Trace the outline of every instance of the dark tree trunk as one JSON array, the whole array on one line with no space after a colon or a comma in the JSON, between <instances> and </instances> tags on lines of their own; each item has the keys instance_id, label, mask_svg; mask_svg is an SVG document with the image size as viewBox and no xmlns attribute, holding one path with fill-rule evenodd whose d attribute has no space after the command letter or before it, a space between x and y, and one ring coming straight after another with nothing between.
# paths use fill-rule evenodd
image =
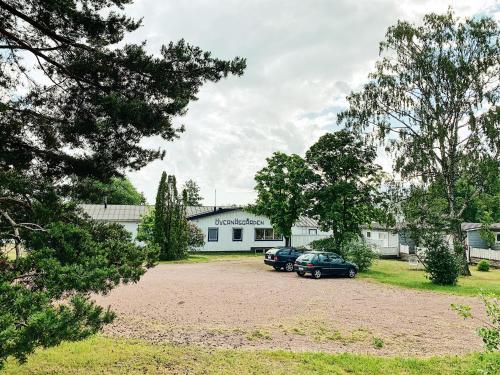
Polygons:
<instances>
[{"instance_id":1,"label":"dark tree trunk","mask_svg":"<svg viewBox=\"0 0 500 375\"><path fill-rule=\"evenodd\" d=\"M285 246L287 247L291 246L291 237L289 236L285 236Z\"/></svg>"}]
</instances>

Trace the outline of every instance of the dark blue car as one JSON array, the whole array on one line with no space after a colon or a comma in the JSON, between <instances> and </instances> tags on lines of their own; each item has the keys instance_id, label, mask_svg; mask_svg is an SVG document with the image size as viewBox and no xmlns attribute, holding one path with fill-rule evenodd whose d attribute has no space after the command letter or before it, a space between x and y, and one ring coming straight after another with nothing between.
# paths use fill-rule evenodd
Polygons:
<instances>
[{"instance_id":1,"label":"dark blue car","mask_svg":"<svg viewBox=\"0 0 500 375\"><path fill-rule=\"evenodd\" d=\"M265 254L264 263L271 266L276 270L284 269L285 271L290 272L294 271L294 264L296 260L303 252L295 248L291 247L281 247L268 250Z\"/></svg>"}]
</instances>

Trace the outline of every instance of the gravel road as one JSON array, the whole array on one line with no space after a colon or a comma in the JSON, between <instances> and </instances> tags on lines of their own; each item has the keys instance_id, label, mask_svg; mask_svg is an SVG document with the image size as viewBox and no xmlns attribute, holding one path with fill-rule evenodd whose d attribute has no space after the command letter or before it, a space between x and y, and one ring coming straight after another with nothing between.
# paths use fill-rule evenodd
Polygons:
<instances>
[{"instance_id":1,"label":"gravel road","mask_svg":"<svg viewBox=\"0 0 500 375\"><path fill-rule=\"evenodd\" d=\"M237 348L276 348L300 351L321 350L331 352L350 352L386 355L413 355L426 356L449 353L459 354L481 349L481 342L475 334L473 322L463 320L450 310L450 303L465 303L471 305L474 311L481 311L479 302L473 298L404 289L355 279L335 278L312 279L299 277L294 273L277 272L264 265L261 259L190 264L162 264L148 271L138 284L119 286L108 295L95 297L99 305L110 306L118 315L116 321L104 330L107 335L146 339L155 342L165 341L180 344L198 344L210 347ZM375 348L376 337L382 340L383 348Z\"/></svg>"}]
</instances>

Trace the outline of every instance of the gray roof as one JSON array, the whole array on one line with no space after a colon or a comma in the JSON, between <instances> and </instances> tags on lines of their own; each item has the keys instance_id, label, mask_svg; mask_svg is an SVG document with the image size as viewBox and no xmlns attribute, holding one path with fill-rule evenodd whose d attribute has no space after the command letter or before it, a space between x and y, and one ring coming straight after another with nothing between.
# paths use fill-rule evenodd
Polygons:
<instances>
[{"instance_id":1,"label":"gray roof","mask_svg":"<svg viewBox=\"0 0 500 375\"><path fill-rule=\"evenodd\" d=\"M482 228L482 224L480 223L473 223L465 222L467 223L462 223L461 226L462 231L464 231L477 230ZM488 227L493 230L500 230L500 223L493 223L488 226Z\"/></svg>"},{"instance_id":2,"label":"gray roof","mask_svg":"<svg viewBox=\"0 0 500 375\"><path fill-rule=\"evenodd\" d=\"M106 208L103 204L80 204L79 207L94 220L101 221L137 222L139 221L144 214L155 206L149 205L114 205L108 204ZM188 206L186 210L188 219L189 217L213 211L213 206Z\"/></svg>"},{"instance_id":3,"label":"gray roof","mask_svg":"<svg viewBox=\"0 0 500 375\"><path fill-rule=\"evenodd\" d=\"M104 204L80 204L79 207L88 215L93 219L98 221L121 222L139 222L142 216L155 206L151 205L114 205L108 204L106 208L105 208ZM188 206L186 209L187 218L205 214L216 213L213 206ZM298 227L317 227L318 225L316 220L303 216L302 215L294 225ZM227 206L221 207L216 208L231 209L242 209L242 207Z\"/></svg>"}]
</instances>

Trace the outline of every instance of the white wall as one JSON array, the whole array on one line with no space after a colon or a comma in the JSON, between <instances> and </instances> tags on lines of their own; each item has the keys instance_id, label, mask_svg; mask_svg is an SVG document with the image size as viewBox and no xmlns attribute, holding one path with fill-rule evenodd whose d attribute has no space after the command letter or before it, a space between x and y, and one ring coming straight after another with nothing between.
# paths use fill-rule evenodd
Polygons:
<instances>
[{"instance_id":1,"label":"white wall","mask_svg":"<svg viewBox=\"0 0 500 375\"><path fill-rule=\"evenodd\" d=\"M381 255L399 255L399 237L398 233L394 233L389 230L381 230L363 229L362 233L364 238L367 243L373 246L377 252ZM370 233L370 237L368 237L368 233Z\"/></svg>"},{"instance_id":2,"label":"white wall","mask_svg":"<svg viewBox=\"0 0 500 375\"><path fill-rule=\"evenodd\" d=\"M267 248L281 246L285 245L285 240L277 241L255 241L255 228L273 228L268 218L251 214L241 210L233 210L235 211L224 212L190 220L198 226L203 232L205 240L205 246L199 249L201 251L248 251L253 247L263 247ZM219 228L218 242L208 242L208 228ZM232 241L232 228L243 228L243 241ZM236 219L246 223L244 224L235 224L227 223L227 220L234 220ZM246 224L247 221L255 221L259 220L262 223L256 224Z\"/></svg>"}]
</instances>

